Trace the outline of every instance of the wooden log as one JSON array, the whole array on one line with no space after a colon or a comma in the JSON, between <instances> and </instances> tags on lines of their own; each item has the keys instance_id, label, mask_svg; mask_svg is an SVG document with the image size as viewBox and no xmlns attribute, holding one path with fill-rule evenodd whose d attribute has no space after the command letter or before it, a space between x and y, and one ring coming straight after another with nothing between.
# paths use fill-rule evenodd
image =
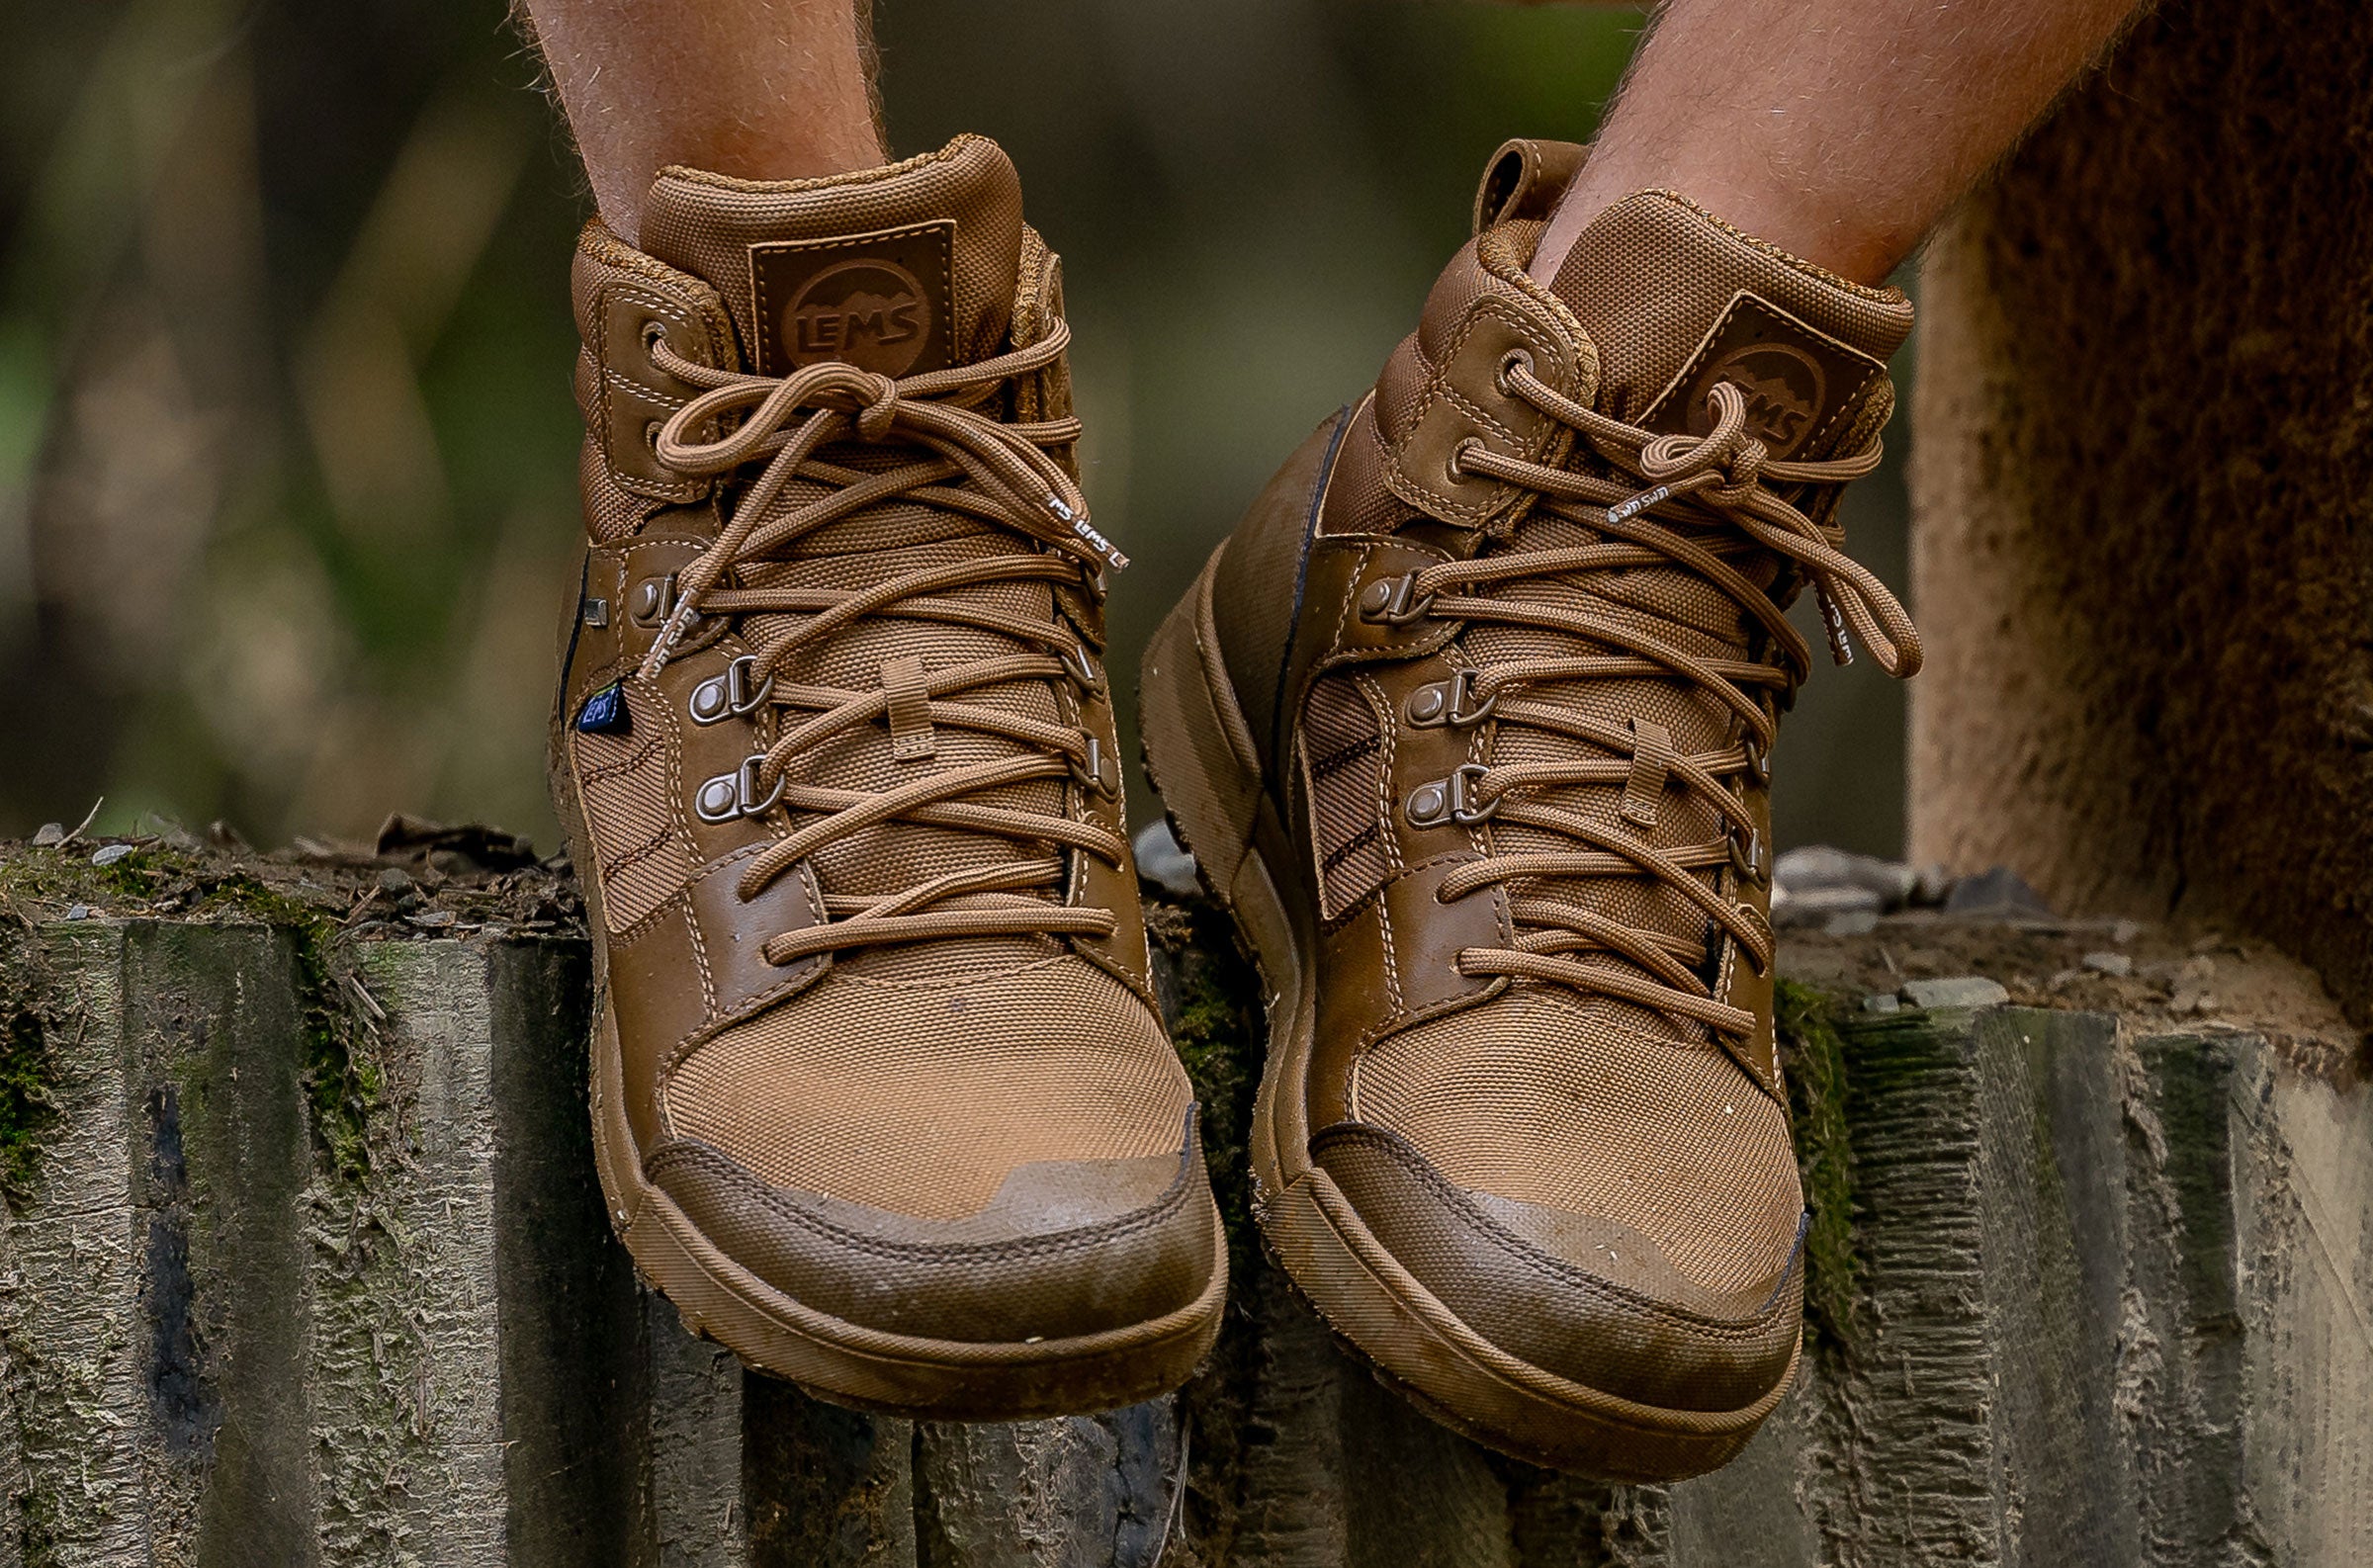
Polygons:
<instances>
[{"instance_id":1,"label":"wooden log","mask_svg":"<svg viewBox=\"0 0 2373 1568\"><path fill-rule=\"evenodd\" d=\"M2373 1017L2373 448L2363 428L2373 382L2373 210L2365 201L2365 144L2373 130L2373 10L2344 0L2167 0L1967 205L1925 254L1912 424L1913 582L1929 666L1912 688L1909 823L1912 858L1972 870L2006 862L2063 908L2263 934L2319 968L2364 1025Z\"/></svg>"},{"instance_id":2,"label":"wooden log","mask_svg":"<svg viewBox=\"0 0 2373 1568\"><path fill-rule=\"evenodd\" d=\"M1813 1224L1807 1374L1763 1434L1729 1469L1669 1488L1619 1488L1505 1461L1435 1427L1340 1350L1264 1259L1248 1222L1243 1140L1259 1064L1259 995L1211 909L1164 902L1153 915L1166 1011L1207 1108L1208 1156L1233 1232L1236 1299L1218 1350L1179 1395L1121 1412L1015 1426L900 1423L846 1413L742 1369L641 1287L606 1230L591 1173L583 1100L586 959L567 887L537 868L379 878L384 867L141 850L102 868L78 847L0 851L0 1185L8 1199L0 1324L0 1564L873 1565L895 1568L1512 1568L2351 1561L2373 1552L2372 1107L2356 1036L2304 974L2253 948L2186 949L2150 930L1893 915L1860 936L1789 932L1786 1025Z\"/></svg>"}]
</instances>

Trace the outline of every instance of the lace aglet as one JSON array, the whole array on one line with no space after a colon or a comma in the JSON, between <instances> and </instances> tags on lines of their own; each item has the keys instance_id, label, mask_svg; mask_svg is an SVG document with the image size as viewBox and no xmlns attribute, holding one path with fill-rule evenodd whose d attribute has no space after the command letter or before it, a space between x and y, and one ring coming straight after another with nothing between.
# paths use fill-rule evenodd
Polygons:
<instances>
[{"instance_id":1,"label":"lace aglet","mask_svg":"<svg viewBox=\"0 0 2373 1568\"><path fill-rule=\"evenodd\" d=\"M637 669L638 677L652 680L665 664L675 645L692 616L692 605L688 595L680 598L657 634L651 649Z\"/></svg>"},{"instance_id":2,"label":"lace aglet","mask_svg":"<svg viewBox=\"0 0 2373 1568\"><path fill-rule=\"evenodd\" d=\"M1849 666L1854 660L1852 642L1842 616L1825 587L1815 586L1816 601L1821 614L1834 663L1839 666Z\"/></svg>"},{"instance_id":3,"label":"lace aglet","mask_svg":"<svg viewBox=\"0 0 2373 1568\"><path fill-rule=\"evenodd\" d=\"M1124 569L1129 564L1129 558L1122 553L1084 516L1073 509L1058 496L1050 493L1044 503L1052 514L1069 526L1073 534L1093 547L1113 569Z\"/></svg>"},{"instance_id":4,"label":"lace aglet","mask_svg":"<svg viewBox=\"0 0 2373 1568\"><path fill-rule=\"evenodd\" d=\"M1670 485L1659 484L1652 489L1639 493L1607 508L1606 514L1609 524L1620 524L1657 504L1671 498L1674 492Z\"/></svg>"}]
</instances>

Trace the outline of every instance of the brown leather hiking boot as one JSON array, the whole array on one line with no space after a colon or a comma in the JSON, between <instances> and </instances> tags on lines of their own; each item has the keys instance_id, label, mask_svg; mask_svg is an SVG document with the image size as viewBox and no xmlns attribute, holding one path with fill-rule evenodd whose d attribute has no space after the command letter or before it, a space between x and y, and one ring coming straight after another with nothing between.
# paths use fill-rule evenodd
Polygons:
<instances>
[{"instance_id":1,"label":"brown leather hiking boot","mask_svg":"<svg viewBox=\"0 0 2373 1568\"><path fill-rule=\"evenodd\" d=\"M1799 1349L1804 1212L1774 1043L1766 765L1777 717L1811 660L1781 609L1808 581L1822 594L1842 656L1849 629L1899 674L1919 656L1909 622L1830 526L1841 483L1872 469L1892 394L1884 364L1911 325L1902 296L1846 284L1739 233L1669 193L1629 198L1594 221L1549 289L1525 266L1581 148L1518 141L1495 158L1478 204L1476 239L1450 265L1369 397L1331 419L1291 458L1155 639L1142 671L1147 760L1186 842L1255 947L1276 1001L1252 1148L1261 1220L1275 1255L1332 1326L1428 1410L1475 1438L1534 1461L1625 1479L1680 1478L1723 1463L1746 1441L1789 1385Z\"/></svg>"},{"instance_id":2,"label":"brown leather hiking boot","mask_svg":"<svg viewBox=\"0 0 2373 1568\"><path fill-rule=\"evenodd\" d=\"M614 1222L642 1270L703 1331L752 1363L842 1403L940 1417L1012 1419L1135 1402L1181 1382L1215 1335L1225 1288L1224 1246L1203 1169L1191 1091L1155 1011L1101 654L1104 566L1121 559L1090 524L1076 482L1058 261L1022 220L1017 178L994 142L965 136L938 153L841 178L765 185L668 169L654 184L640 252L592 224L574 262L588 545L554 728L554 790L587 888L600 990L593 1059L595 1148Z\"/></svg>"}]
</instances>

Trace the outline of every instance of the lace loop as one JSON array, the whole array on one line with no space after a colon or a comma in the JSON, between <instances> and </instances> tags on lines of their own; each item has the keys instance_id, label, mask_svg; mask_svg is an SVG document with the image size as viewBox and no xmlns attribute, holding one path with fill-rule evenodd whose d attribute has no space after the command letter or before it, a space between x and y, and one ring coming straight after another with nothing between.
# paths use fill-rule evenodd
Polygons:
<instances>
[{"instance_id":1,"label":"lace loop","mask_svg":"<svg viewBox=\"0 0 2373 1568\"><path fill-rule=\"evenodd\" d=\"M1504 390L1574 431L1581 463L1557 468L1465 443L1457 456L1461 470L1529 491L1537 511L1582 533L1586 542L1529 549L1501 546L1371 585L1358 609L1366 620L1437 619L1569 640L1583 646L1569 656L1480 657L1456 678L1487 702L1487 759L1507 726L1567 737L1606 755L1470 764L1404 807L1414 824L1523 828L1575 849L1492 848L1447 875L1437 894L1446 903L1491 887L1509 887L1515 930L1505 946L1463 948L1455 958L1460 974L1558 986L1650 1008L1731 1040L1754 1033L1754 1013L1714 1000L1708 943L1619 920L1557 886L1619 878L1672 894L1762 974L1775 957L1771 927L1759 909L1718 891L1725 874L1743 889L1768 879L1768 852L1746 790L1765 783L1778 713L1810 669L1810 650L1770 591L1744 568L1780 565L1813 588L1841 663L1857 639L1891 675L1911 675L1922 659L1916 629L1886 585L1842 550L1842 531L1814 523L1800 505L1807 491L1841 485L1878 466L1879 444L1843 457L1779 460L1749 426L1746 396L1728 382L1712 390L1705 434L1656 433L1616 420L1562 394L1513 358L1499 370ZM1584 704L1532 695L1562 682L1642 678L1677 683L1730 713L1730 739L1714 751L1681 748L1662 726L1616 723ZM1679 572L1734 608L1759 641L1752 658L1693 653L1656 627L1690 617L1637 583ZM1650 780L1714 808L1720 835L1707 842L1659 846L1648 835L1666 818L1636 798L1627 817L1615 804ZM1583 588L1582 602L1506 594L1504 586L1550 577ZM1580 786L1608 793L1605 818L1555 803L1555 792ZM1438 697L1415 723L1434 723ZM1641 735L1656 741L1643 763Z\"/></svg>"},{"instance_id":2,"label":"lace loop","mask_svg":"<svg viewBox=\"0 0 2373 1568\"><path fill-rule=\"evenodd\" d=\"M831 844L894 821L1002 838L1023 849L1018 857L945 873L885 896L823 894L824 923L770 937L762 952L775 965L869 945L984 936L1108 937L1117 926L1112 912L1064 905L1065 851L1124 864L1126 840L1098 822L978 799L1018 786L1058 783L1066 795L1117 793L1117 770L1089 732L967 698L984 688L1037 681L1100 687L1096 650L1069 618L1020 615L967 591L1036 582L1100 601L1104 567L1127 562L1092 524L1077 482L1053 451L1079 438L1078 420L1004 421L990 404L1011 382L1057 363L1070 339L1060 321L1039 341L976 363L899 379L830 361L773 378L717 369L677 356L660 337L648 345L657 368L700 391L658 428L653 447L663 467L689 477L748 476L713 543L674 576L674 601L636 676L655 679L699 618L789 620L694 694L694 720L713 724L769 707L782 717L777 738L695 803L706 821L786 813L806 818L750 858L736 887L746 901ZM749 584L738 574L818 530L890 502L930 507L1024 538L1032 548L912 566L857 589ZM940 623L1010 640L1015 651L900 675L900 687L853 691L793 681L789 658L870 618ZM911 776L886 789L843 789L790 778L793 759L864 724L889 724L894 701L902 722L998 738L1014 754ZM852 468L824 454L848 441L913 453L887 470Z\"/></svg>"}]
</instances>

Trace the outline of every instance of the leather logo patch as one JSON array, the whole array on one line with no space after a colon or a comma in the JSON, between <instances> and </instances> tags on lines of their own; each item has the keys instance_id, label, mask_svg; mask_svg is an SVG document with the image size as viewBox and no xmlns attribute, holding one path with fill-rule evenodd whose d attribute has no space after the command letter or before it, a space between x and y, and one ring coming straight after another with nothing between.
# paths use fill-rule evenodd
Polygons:
<instances>
[{"instance_id":1,"label":"leather logo patch","mask_svg":"<svg viewBox=\"0 0 2373 1568\"><path fill-rule=\"evenodd\" d=\"M1839 419L1858 404L1874 380L1886 374L1883 363L1813 328L1748 291L1739 292L1683 368L1652 404L1642 424L1661 433L1705 435L1714 425L1710 395L1715 385L1727 382L1746 396L1748 427L1777 460L1824 450Z\"/></svg>"},{"instance_id":2,"label":"leather logo patch","mask_svg":"<svg viewBox=\"0 0 2373 1568\"><path fill-rule=\"evenodd\" d=\"M904 228L827 240L760 243L750 246L753 308L759 328L755 356L757 374L779 376L814 364L836 361L890 377L926 373L949 364L953 222L942 220Z\"/></svg>"}]
</instances>

